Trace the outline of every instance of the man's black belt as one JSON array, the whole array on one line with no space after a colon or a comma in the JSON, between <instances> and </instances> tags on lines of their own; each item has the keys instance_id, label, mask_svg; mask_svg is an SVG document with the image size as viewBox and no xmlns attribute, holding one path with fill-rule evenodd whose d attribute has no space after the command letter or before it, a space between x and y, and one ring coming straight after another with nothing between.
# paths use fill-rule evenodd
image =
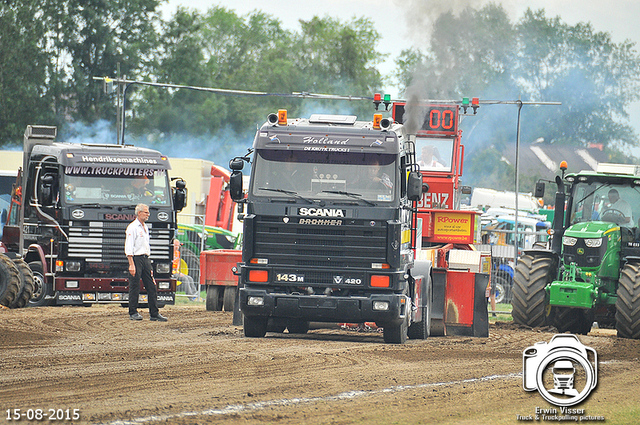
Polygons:
<instances>
[{"instance_id":1,"label":"man's black belt","mask_svg":"<svg viewBox=\"0 0 640 425\"><path fill-rule=\"evenodd\" d=\"M142 254L138 255L134 255L133 257L148 257L148 255L146 254Z\"/></svg>"}]
</instances>

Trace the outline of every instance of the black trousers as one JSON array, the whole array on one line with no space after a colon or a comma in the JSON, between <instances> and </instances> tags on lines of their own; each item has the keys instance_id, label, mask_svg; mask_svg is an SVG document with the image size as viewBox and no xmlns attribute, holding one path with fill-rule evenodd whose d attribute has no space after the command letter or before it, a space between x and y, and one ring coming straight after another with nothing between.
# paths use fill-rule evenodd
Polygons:
<instances>
[{"instance_id":1,"label":"black trousers","mask_svg":"<svg viewBox=\"0 0 640 425\"><path fill-rule=\"evenodd\" d=\"M151 316L156 316L158 313L157 300L157 289L152 276L152 266L149 257L145 255L141 255L139 256L133 256L133 259L136 271L135 277L129 274L129 314L131 315L137 313L138 304L138 300L140 292L140 281L142 280L147 293L149 312Z\"/></svg>"}]
</instances>

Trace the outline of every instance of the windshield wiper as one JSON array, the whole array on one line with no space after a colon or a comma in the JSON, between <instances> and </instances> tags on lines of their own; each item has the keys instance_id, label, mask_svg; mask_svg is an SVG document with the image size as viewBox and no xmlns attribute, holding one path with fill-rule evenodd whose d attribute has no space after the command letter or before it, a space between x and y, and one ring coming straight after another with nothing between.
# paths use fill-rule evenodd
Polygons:
<instances>
[{"instance_id":1,"label":"windshield wiper","mask_svg":"<svg viewBox=\"0 0 640 425\"><path fill-rule=\"evenodd\" d=\"M603 187L606 187L611 185L611 183L607 182L606 182L597 187L591 192L579 200L579 201L575 203L578 204L582 202L586 199L594 194L595 192Z\"/></svg>"},{"instance_id":2,"label":"windshield wiper","mask_svg":"<svg viewBox=\"0 0 640 425\"><path fill-rule=\"evenodd\" d=\"M261 187L257 189L259 190L272 191L286 194L305 201L310 204L313 204L317 202L320 206L324 206L326 204L322 201L315 201L307 198L300 195L296 192L283 189L275 188L269 188Z\"/></svg>"},{"instance_id":3,"label":"windshield wiper","mask_svg":"<svg viewBox=\"0 0 640 425\"><path fill-rule=\"evenodd\" d=\"M361 194L343 191L337 191L323 190L322 193L327 193L344 195L364 202L368 205L372 206L376 206L376 204L375 203L365 199L363 199Z\"/></svg>"}]
</instances>

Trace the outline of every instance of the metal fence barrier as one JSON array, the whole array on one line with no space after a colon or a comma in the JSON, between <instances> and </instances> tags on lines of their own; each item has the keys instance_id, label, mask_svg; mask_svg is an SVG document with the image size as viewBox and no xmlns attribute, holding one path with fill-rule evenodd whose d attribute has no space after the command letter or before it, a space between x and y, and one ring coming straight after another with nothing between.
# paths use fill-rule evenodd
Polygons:
<instances>
[{"instance_id":1,"label":"metal fence barrier","mask_svg":"<svg viewBox=\"0 0 640 425\"><path fill-rule=\"evenodd\" d=\"M200 295L202 288L200 282L200 253L204 248L207 235L205 230L204 215L190 214L178 214L183 221L186 217L191 227L189 229L181 228L179 222L176 237L181 241L180 250L180 264L176 273L174 273L178 283L176 297L186 297L193 301L201 301Z\"/></svg>"}]
</instances>

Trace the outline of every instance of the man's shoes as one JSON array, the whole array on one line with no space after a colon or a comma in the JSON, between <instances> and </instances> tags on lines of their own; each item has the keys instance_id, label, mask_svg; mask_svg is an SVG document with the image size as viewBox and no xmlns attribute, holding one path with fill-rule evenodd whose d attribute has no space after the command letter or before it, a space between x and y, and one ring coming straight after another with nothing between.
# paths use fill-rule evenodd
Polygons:
<instances>
[{"instance_id":1,"label":"man's shoes","mask_svg":"<svg viewBox=\"0 0 640 425\"><path fill-rule=\"evenodd\" d=\"M156 316L151 316L150 319L152 321L156 321L167 322L168 320L167 318L158 313Z\"/></svg>"},{"instance_id":2,"label":"man's shoes","mask_svg":"<svg viewBox=\"0 0 640 425\"><path fill-rule=\"evenodd\" d=\"M143 320L143 318L139 313L135 313L130 315L130 320L139 321Z\"/></svg>"}]
</instances>

